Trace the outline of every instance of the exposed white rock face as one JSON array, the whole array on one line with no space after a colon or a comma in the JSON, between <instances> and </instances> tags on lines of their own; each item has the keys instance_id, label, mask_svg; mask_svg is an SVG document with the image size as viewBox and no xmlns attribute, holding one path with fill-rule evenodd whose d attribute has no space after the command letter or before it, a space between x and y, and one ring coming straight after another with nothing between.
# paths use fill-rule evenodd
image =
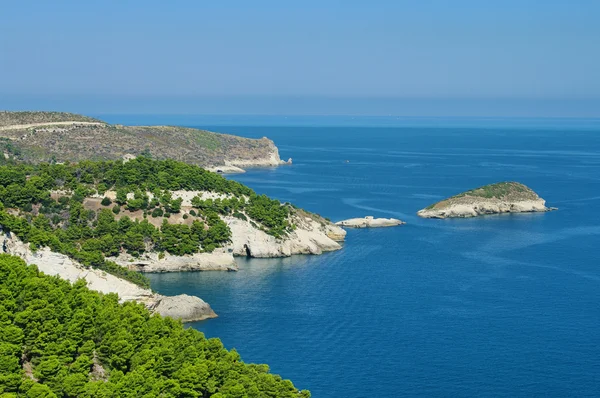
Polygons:
<instances>
[{"instance_id":1,"label":"exposed white rock face","mask_svg":"<svg viewBox=\"0 0 600 398\"><path fill-rule=\"evenodd\" d=\"M545 212L555 210L555 208L550 208L545 206L545 200L540 198L536 200L508 201L503 201L496 198L487 199L479 198L471 203L455 203L445 207L441 208L424 209L417 212L418 216L426 218L465 218L488 214L509 213L534 212Z\"/></svg>"},{"instance_id":2,"label":"exposed white rock face","mask_svg":"<svg viewBox=\"0 0 600 398\"><path fill-rule=\"evenodd\" d=\"M87 268L63 254L52 252L48 247L32 252L28 245L19 240L14 234L3 234L0 238L3 252L23 258L27 264L35 264L39 270L48 275L55 275L67 281L74 282L79 279L84 279L90 289L103 293L116 293L123 302L133 300L142 303L155 312L165 316L172 316L185 322L217 317L209 305L199 298L187 296L182 299L178 296L170 297L157 294L148 289L143 288L130 282L96 269Z\"/></svg>"},{"instance_id":3,"label":"exposed white rock face","mask_svg":"<svg viewBox=\"0 0 600 398\"><path fill-rule=\"evenodd\" d=\"M219 166L207 167L206 170L217 173L228 174L245 173L245 170L239 167L231 165L221 165L223 166Z\"/></svg>"},{"instance_id":4,"label":"exposed white rock face","mask_svg":"<svg viewBox=\"0 0 600 398\"><path fill-rule=\"evenodd\" d=\"M342 240L346 233L341 228L328 224L324 225L308 217L304 218L298 216L294 220L297 228L284 239L278 239L254 227L250 222L231 217L224 217L232 232L232 243L231 248L234 255L254 257L286 257L295 254L320 254L327 251L341 250L341 245L333 239Z\"/></svg>"},{"instance_id":5,"label":"exposed white rock face","mask_svg":"<svg viewBox=\"0 0 600 398\"><path fill-rule=\"evenodd\" d=\"M217 316L207 303L195 296L191 296L186 294L175 296L160 296L158 303L154 306L153 310L163 316L167 316L176 319L183 319L187 322L199 321L209 318L213 318Z\"/></svg>"},{"instance_id":6,"label":"exposed white rock face","mask_svg":"<svg viewBox=\"0 0 600 398\"><path fill-rule=\"evenodd\" d=\"M340 221L335 224L341 226L355 228L364 228L387 227L396 226L401 225L406 223L398 219L390 218L375 218L372 216L367 216L363 218L356 218Z\"/></svg>"},{"instance_id":7,"label":"exposed white rock face","mask_svg":"<svg viewBox=\"0 0 600 398\"><path fill-rule=\"evenodd\" d=\"M544 212L557 209L546 207L545 200L541 198L530 188L520 183L512 181L506 181L485 185L459 194L443 200L417 212L420 217L429 218L462 218L490 214L532 212Z\"/></svg>"},{"instance_id":8,"label":"exposed white rock face","mask_svg":"<svg viewBox=\"0 0 600 398\"><path fill-rule=\"evenodd\" d=\"M224 199L233 197L233 195L208 191L195 191L178 190L174 191L171 191L172 199L182 199L182 207L192 207L192 199L197 196L200 196L200 199L204 200L211 199ZM103 195L95 194L90 197L94 198L100 198L106 197L114 201L116 200L116 191L111 190L105 192ZM56 197L73 194L71 192L55 190L50 193ZM154 194L148 190L146 194L151 201L154 197ZM127 194L127 199L133 199L135 194L131 192Z\"/></svg>"},{"instance_id":9,"label":"exposed white rock face","mask_svg":"<svg viewBox=\"0 0 600 398\"><path fill-rule=\"evenodd\" d=\"M278 239L261 230L259 226L249 219L243 220L229 216L221 216L231 229L232 233L231 243L222 250L218 249L211 253L199 253L187 256L174 256L164 253L164 258L160 258L157 252L148 252L139 258L134 258L126 254L122 254L108 259L130 269L145 272L200 271L234 271L238 269L233 256L268 257L285 257L297 254L320 254L324 252L342 249L338 242L345 240L346 230L324 219L301 210L296 210L302 214L294 213L289 221L296 226L295 230L282 239ZM202 200L230 198L234 195L204 191L189 191L180 190L171 192L174 199L182 198L182 213L190 212L193 197L199 196ZM97 200L104 196L114 200L116 196L116 191L108 191L103 195L92 196ZM52 195L61 196L62 192L54 191ZM132 217L141 221L141 211L136 217ZM147 192L148 198L153 199L152 193ZM133 193L128 193L128 199L133 198ZM169 222L175 222L172 216ZM151 223L155 219L149 218ZM153 224L160 228L160 224Z\"/></svg>"},{"instance_id":10,"label":"exposed white rock face","mask_svg":"<svg viewBox=\"0 0 600 398\"><path fill-rule=\"evenodd\" d=\"M191 271L237 271L238 267L235 261L232 253L222 249L217 249L211 253L197 253L192 255L178 256L171 255L163 252L162 256L155 252L147 252L138 258L123 253L116 257L111 257L107 259L131 270L143 272L168 272Z\"/></svg>"},{"instance_id":11,"label":"exposed white rock face","mask_svg":"<svg viewBox=\"0 0 600 398\"><path fill-rule=\"evenodd\" d=\"M264 140L266 144L269 147L268 154L269 155L258 158L250 159L231 159L225 160L225 166L235 166L243 168L246 167L269 167L278 166L284 164L288 164L288 162L282 161L280 157L278 149L273 142L265 137L261 139Z\"/></svg>"}]
</instances>

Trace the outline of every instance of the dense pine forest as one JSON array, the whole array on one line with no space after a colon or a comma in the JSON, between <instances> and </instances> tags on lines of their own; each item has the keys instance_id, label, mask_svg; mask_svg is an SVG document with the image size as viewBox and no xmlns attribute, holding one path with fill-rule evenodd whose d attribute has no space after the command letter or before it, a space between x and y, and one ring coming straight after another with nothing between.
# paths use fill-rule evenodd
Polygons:
<instances>
[{"instance_id":1,"label":"dense pine forest","mask_svg":"<svg viewBox=\"0 0 600 398\"><path fill-rule=\"evenodd\" d=\"M206 339L202 333L190 328L184 328L180 322L150 314L142 305L131 302L119 304L117 295L111 294L103 295L89 290L81 280L74 284L40 273L35 266L27 266L21 258L0 254L0 397L24 397L39 398L68 397L192 398L209 397L310 397L309 391L298 391L291 382L269 373L268 365L244 364L235 350L226 351L219 339Z\"/></svg>"}]
</instances>

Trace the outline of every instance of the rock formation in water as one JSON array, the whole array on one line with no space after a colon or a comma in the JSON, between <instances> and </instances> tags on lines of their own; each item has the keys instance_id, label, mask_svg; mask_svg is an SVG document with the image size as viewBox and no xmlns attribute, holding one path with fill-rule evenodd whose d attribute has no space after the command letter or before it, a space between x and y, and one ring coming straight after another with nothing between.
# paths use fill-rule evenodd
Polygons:
<instances>
[{"instance_id":1,"label":"rock formation in water","mask_svg":"<svg viewBox=\"0 0 600 398\"><path fill-rule=\"evenodd\" d=\"M545 200L539 197L533 190L522 184L515 182L501 182L480 187L460 194L441 201L417 212L420 217L429 218L459 218L472 217L489 214L533 212L546 212L551 210L555 210L555 208L546 207Z\"/></svg>"},{"instance_id":2,"label":"rock formation in water","mask_svg":"<svg viewBox=\"0 0 600 398\"><path fill-rule=\"evenodd\" d=\"M401 225L406 223L398 219L390 218L375 218L372 216L365 216L367 217L349 219L341 221L334 223L338 226L356 228L365 228L388 227Z\"/></svg>"}]
</instances>

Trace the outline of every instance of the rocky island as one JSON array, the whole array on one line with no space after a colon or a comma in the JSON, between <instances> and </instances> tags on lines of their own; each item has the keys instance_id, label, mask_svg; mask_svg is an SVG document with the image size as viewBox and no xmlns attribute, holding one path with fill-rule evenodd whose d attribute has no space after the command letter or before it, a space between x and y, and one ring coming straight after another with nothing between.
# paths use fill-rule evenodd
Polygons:
<instances>
[{"instance_id":1,"label":"rocky island","mask_svg":"<svg viewBox=\"0 0 600 398\"><path fill-rule=\"evenodd\" d=\"M454 196L429 206L417 212L418 216L425 218L461 218L472 217L489 214L535 212L548 212L556 208L546 207L545 200L541 198L532 190L523 184L516 182L501 182L480 187Z\"/></svg>"},{"instance_id":2,"label":"rocky island","mask_svg":"<svg viewBox=\"0 0 600 398\"><path fill-rule=\"evenodd\" d=\"M335 223L335 225L343 227L358 228L365 228L388 227L401 225L406 223L398 219L390 218L375 218L372 216L365 216L367 217L349 219L341 221Z\"/></svg>"}]
</instances>

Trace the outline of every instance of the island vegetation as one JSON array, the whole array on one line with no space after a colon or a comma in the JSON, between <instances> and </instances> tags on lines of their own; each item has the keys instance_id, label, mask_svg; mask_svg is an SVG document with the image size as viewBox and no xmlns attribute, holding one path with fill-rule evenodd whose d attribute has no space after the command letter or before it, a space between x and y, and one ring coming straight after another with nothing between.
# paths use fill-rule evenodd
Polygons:
<instances>
[{"instance_id":1,"label":"island vegetation","mask_svg":"<svg viewBox=\"0 0 600 398\"><path fill-rule=\"evenodd\" d=\"M58 278L45 275L32 265L27 266L21 258L0 254L0 397L52 398L59 397L147 397L182 398L265 397L298 398L311 396L308 391L298 391L290 381L270 373L267 365L244 364L235 350L226 350L219 339L206 339L202 333L190 328L184 328L180 322L152 314L142 305L132 302L120 304L116 294L102 294L89 290L82 279L72 285Z\"/></svg>"},{"instance_id":2,"label":"island vegetation","mask_svg":"<svg viewBox=\"0 0 600 398\"><path fill-rule=\"evenodd\" d=\"M545 201L536 194L532 189L518 182L500 182L479 187L453 196L431 205L419 211L417 214L422 217L429 218L454 218L471 217L488 214L508 213L541 212L549 211L554 209L545 206Z\"/></svg>"}]
</instances>

